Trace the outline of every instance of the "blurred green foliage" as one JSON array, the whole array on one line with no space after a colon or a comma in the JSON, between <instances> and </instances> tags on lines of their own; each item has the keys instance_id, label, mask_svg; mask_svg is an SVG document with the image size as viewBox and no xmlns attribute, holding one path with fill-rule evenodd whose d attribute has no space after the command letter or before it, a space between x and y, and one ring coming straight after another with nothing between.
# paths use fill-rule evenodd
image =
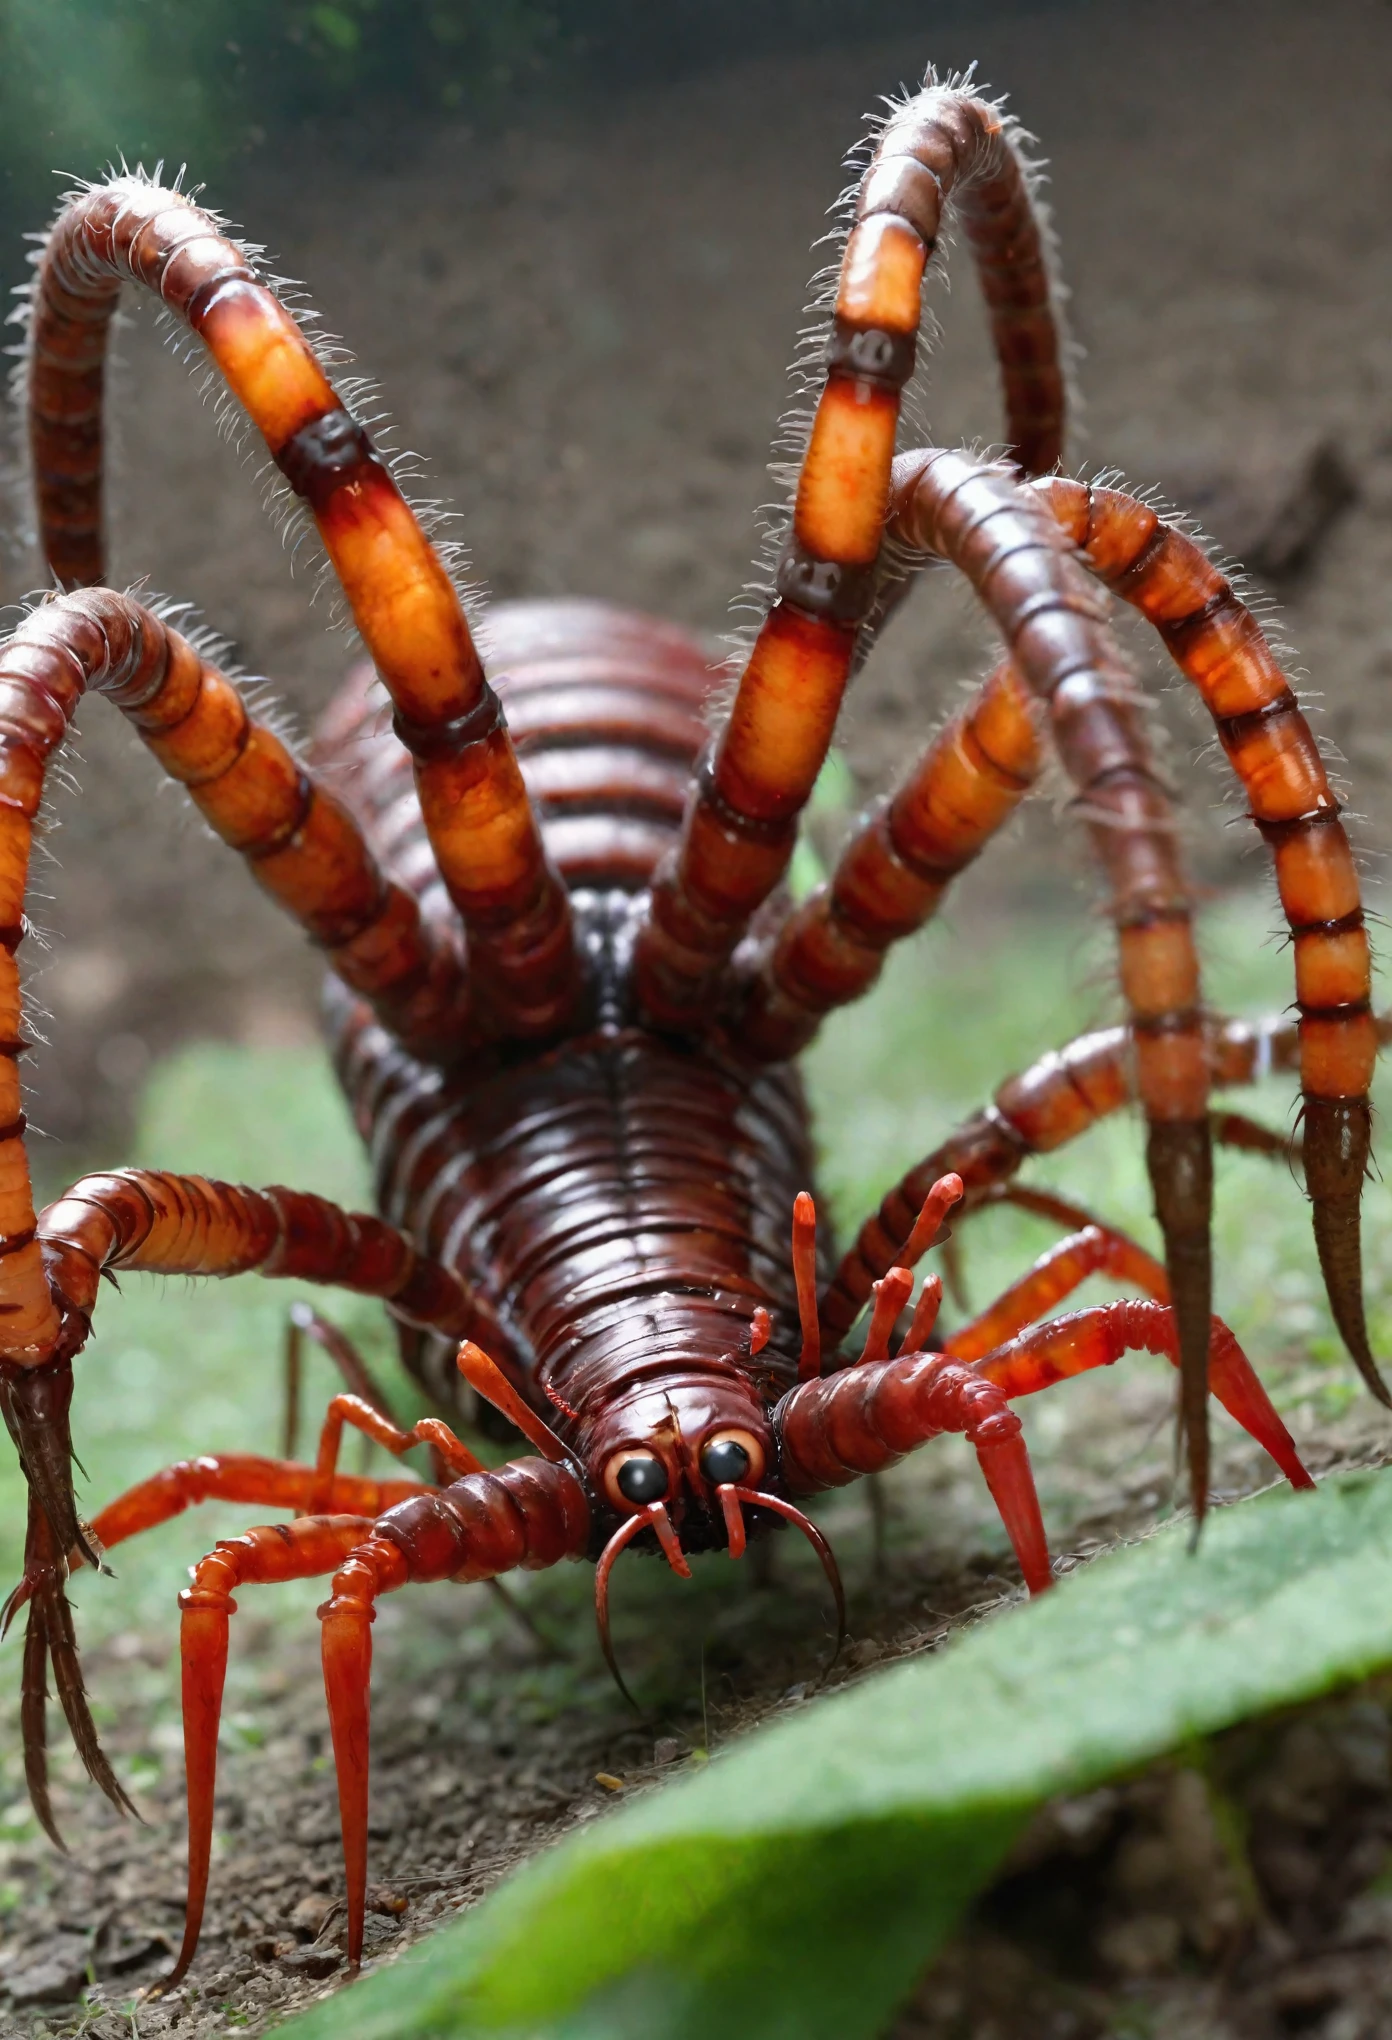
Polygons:
<instances>
[{"instance_id":1,"label":"blurred green foliage","mask_svg":"<svg viewBox=\"0 0 1392 2040\"><path fill-rule=\"evenodd\" d=\"M30 227L42 220L54 195L53 172L95 176L112 160L187 163L195 178L224 177L228 162L317 122L386 124L389 143L433 118L499 113L538 88L569 92L586 77L642 78L765 49L925 25L913 0L876 0L869 7L839 0L666 0L657 8L636 0L0 0L0 208L10 225ZM935 0L935 19L961 0Z\"/></svg>"},{"instance_id":2,"label":"blurred green foliage","mask_svg":"<svg viewBox=\"0 0 1392 2040\"><path fill-rule=\"evenodd\" d=\"M203 175L304 117L348 112L377 103L398 102L419 111L487 101L583 51L585 5L529 0L180 0L5 0L0 13L0 94L10 183L25 187L54 170L90 175L115 158L190 162Z\"/></svg>"}]
</instances>

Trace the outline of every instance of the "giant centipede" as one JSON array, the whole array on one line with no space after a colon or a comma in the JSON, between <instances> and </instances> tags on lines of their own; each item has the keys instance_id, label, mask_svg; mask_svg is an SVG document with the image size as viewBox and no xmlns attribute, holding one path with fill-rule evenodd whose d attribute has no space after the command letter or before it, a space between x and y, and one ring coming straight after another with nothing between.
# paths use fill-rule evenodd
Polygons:
<instances>
[{"instance_id":1,"label":"giant centipede","mask_svg":"<svg viewBox=\"0 0 1392 2040\"><path fill-rule=\"evenodd\" d=\"M593 1559L603 1650L612 1565L632 1545L672 1565L789 1524L812 1540L844 1616L836 1558L802 1504L954 1431L972 1442L1030 1593L1049 1587L1050 1552L1014 1399L1141 1348L1175 1363L1195 1520L1208 1500L1208 1395L1215 1395L1297 1487L1310 1478L1246 1356L1210 1306L1213 1141L1286 1148L1210 1097L1271 1067L1300 1071L1304 1175L1333 1315L1370 1388L1387 1401L1363 1318L1359 1224L1378 1024L1357 875L1337 801L1295 694L1251 610L1180 527L1124 493L1063 474L1067 380L1053 259L1019 132L987 96L932 76L879 124L853 191L807 439L761 624L733 677L685 630L594 601L504 603L489 612L487 673L470 617L393 473L297 321L223 222L180 191L125 173L70 197L37 256L24 394L42 547L56 586L0 646L0 1396L30 1484L26 1570L4 1617L28 1606L21 1700L27 1779L40 1820L56 1840L44 1745L47 1670L90 1774L116 1803L128 1803L92 1725L64 1583L67 1570L211 1496L286 1515L215 1546L180 1599L190 1839L188 1914L175 1979L194 1959L209 1884L219 1719L235 1587L323 1574L323 1664L343 1829L350 1963L364 1947L372 1607L397 1588ZM18 965L29 864L47 773L85 692L104 694L325 960L328 1041L374 1172L376 1213L350 1213L321 1198L140 1169L85 1177L35 1212L19 1080L26 1037ZM838 1262L815 1210L811 1129L795 1061L831 1010L863 995L1027 797L1053 759L1102 873L1116 939L1125 1023L1074 1042L1012 1079L887 1195ZM167 613L106 583L103 405L110 320L128 283L152 292L201 345L319 537L367 652L302 759ZM215 1454L162 1470L84 1522L71 1483L73 1364L89 1336L102 1277L129 1270L223 1276L250 1270L381 1298L434 1414L406 1429L346 1343L299 1307L345 1369L314 1459ZM1141 610L1202 698L1272 859L1295 950L1298 1020L1247 1028L1205 1006L1174 801L1152 757L1143 697L1109 622L1113 593ZM795 903L787 869L849 685L925 559L947 560L972 586L1001 635L1001 662L853 831L825 884ZM922 285L951 214L984 290L1004 401L1001 456L899 449L902 391L916 367ZM1083 1209L1016 1179L1022 1164L1132 1103L1140 1110L1164 1260ZM1005 1198L1054 1219L1065 1236L991 1306L944 1335L941 1277L913 1273L958 1216ZM379 1480L338 1470L345 1425L398 1453L428 1445L436 1478ZM1141 1294L1046 1317L1096 1271ZM466 1440L484 1422L527 1450L490 1470Z\"/></svg>"}]
</instances>

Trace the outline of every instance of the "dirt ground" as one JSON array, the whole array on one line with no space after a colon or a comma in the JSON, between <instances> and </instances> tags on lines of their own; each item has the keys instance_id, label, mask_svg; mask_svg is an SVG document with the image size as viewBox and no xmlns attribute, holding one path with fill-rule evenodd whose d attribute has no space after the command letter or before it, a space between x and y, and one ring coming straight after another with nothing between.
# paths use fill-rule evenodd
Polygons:
<instances>
[{"instance_id":1,"label":"dirt ground","mask_svg":"<svg viewBox=\"0 0 1392 2040\"><path fill-rule=\"evenodd\" d=\"M715 635L748 568L769 440L818 231L864 108L923 64L980 62L1044 143L1079 339L1086 410L1073 459L1204 491L1217 538L1243 545L1311 446L1334 446L1356 492L1302 571L1279 584L1287 628L1349 767L1369 849L1386 846L1392 620L1385 591L1392 518L1392 249L1385 234L1392 10L1367 0L1322 5L1134 3L995 11L978 24L729 68L657 90L584 99L489 138L465 132L293 145L239 173L225 199L381 380L403 444L422 449L494 593L591 592L662 611ZM1387 2032L1388 1898L1375 1887L1392 1831L1385 1706L1371 1694L1219 1745L1214 1783L1171 1769L1051 1815L905 2017L900 2040L1014 2040L1015 2035L1358 2040ZM58 1797L82 1843L71 1865L28 1843L0 1843L0 1878L13 1886L0 1981L0 2031L117 2035L251 2030L338 1974L337 1851L311 1653L250 1654L237 1706L257 1737L229 1755L214 1905L191 1988L134 2014L72 2009L89 1967L114 2007L158 1973L181 1919L180 1761L148 1728L170 1674L167 1639L129 1635L89 1669L113 1705L112 1748L140 1776L148 1829L118 1827L63 1777ZM635 1786L805 1687L821 1607L799 1574L789 1596L753 1595L728 1618L729 1693L701 1723L684 1700L656 1743L585 1673L561 1672L499 1614L475 1630L462 1663L445 1629L396 1634L384 1616L376 1752L374 1936L382 1951L474 1898L520 1857L608 1803L597 1770ZM52 1134L50 1179L111 1148L150 1059L191 1034L297 1040L313 1027L314 967L233 861L194 826L100 703L81 722L82 798L65 797L37 918L57 935L37 991L50 1016L31 1115ZM255 483L143 315L124 336L114 571L192 601L308 724L350 656L259 510ZM860 683L845 735L856 774L869 786L985 658L987 641L962 600L936 579L920 591ZM1002 1591L966 1526L960 1548L924 1542L911 1509L879 1579L864 1569L850 1670L939 1639L952 1619ZM935 437L991 439L998 428L972 283L957 264L926 400ZM1214 878L1233 866L1214 776L1199 774L1188 797L1198 857ZM1110 1541L1155 1510L1150 1489L1117 1511L1083 1487L1071 1548ZM1246 1883L1214 1840L1216 1799L1237 1803L1256 1838ZM1073 884L1072 864L1020 878L1028 859L1001 875L1024 898ZM1202 733L1168 697L1174 759L1185 774ZM576 1615L566 1587L541 1586L532 1607L564 1630ZM1373 1449L1358 1426L1325 1440L1323 1463ZM16 555L5 592L16 597L37 571Z\"/></svg>"},{"instance_id":2,"label":"dirt ground","mask_svg":"<svg viewBox=\"0 0 1392 2040\"><path fill-rule=\"evenodd\" d=\"M696 1599L677 1603L657 1566L633 1568L618 1590L619 1650L649 1717L636 1723L597 1664L582 1568L523 1582L527 1610L544 1643L472 1589L384 1604L375 1631L369 1967L473 1903L524 1857L769 1718L905 1656L932 1650L1021 1591L1003 1576L979 1492L949 1451L898 1472L887 1493L884 1557L875 1560L862 1497L842 1499L824 1520L848 1572L851 1643L824 1681L826 1610L813 1565L780 1545L760 1571L697 1560ZM1392 1840L1392 1694L1378 1685L1217 1738L1203 1754L1045 1810L894 2027L890 2040L1218 2040L1381 2040L1388 2029L1392 1907L1384 1870ZM143 1825L118 1820L60 1750L54 1804L75 1852L61 1860L41 1837L0 1843L0 1894L10 1914L0 1956L0 2031L34 2040L203 2040L231 2030L250 2034L344 1983L341 1859L313 1620L269 1633L245 1596L229 1676L213 1876L200 1953L187 1983L165 1996L148 1994L180 1943L185 1863L181 1742L168 1694L177 1680L169 1633L124 1632L86 1658L110 1750L135 1791ZM1116 1431L1163 1432L1169 1408L1164 1383L1138 1376L1078 1399L1043 1495L1056 1546L1077 1562L1146 1527L1162 1498L1151 1464L1116 1479ZM1300 1442L1313 1471L1389 1458L1386 1428L1361 1412ZM1268 1478L1260 1453L1223 1435L1214 1487L1230 1499Z\"/></svg>"}]
</instances>

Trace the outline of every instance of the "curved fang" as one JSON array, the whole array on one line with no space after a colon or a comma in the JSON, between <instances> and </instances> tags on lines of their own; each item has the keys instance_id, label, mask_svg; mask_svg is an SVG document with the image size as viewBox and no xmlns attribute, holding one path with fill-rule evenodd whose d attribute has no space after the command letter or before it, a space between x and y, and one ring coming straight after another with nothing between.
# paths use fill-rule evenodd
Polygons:
<instances>
[{"instance_id":1,"label":"curved fang","mask_svg":"<svg viewBox=\"0 0 1392 2040\"><path fill-rule=\"evenodd\" d=\"M609 1583L614 1564L621 1553L644 1528L653 1528L672 1569L681 1577L690 1578L690 1570L663 1502L654 1502L625 1521L607 1542L596 1565L595 1584L595 1604L598 1633L605 1661L621 1693L636 1712L641 1712L622 1676L613 1649L609 1617Z\"/></svg>"},{"instance_id":2,"label":"curved fang","mask_svg":"<svg viewBox=\"0 0 1392 2040\"><path fill-rule=\"evenodd\" d=\"M719 1490L728 1525L730 1508L725 1499L728 1494L736 1504L765 1508L782 1516L801 1531L816 1551L833 1593L838 1621L836 1644L827 1671L835 1665L846 1637L846 1608L843 1584L835 1556L827 1540L815 1524L791 1503L773 1494L732 1484Z\"/></svg>"},{"instance_id":3,"label":"curved fang","mask_svg":"<svg viewBox=\"0 0 1392 2040\"><path fill-rule=\"evenodd\" d=\"M738 1560L745 1552L747 1541L746 1530L737 1488L732 1484L726 1483L717 1487L717 1494L726 1526L728 1554L732 1560Z\"/></svg>"}]
</instances>

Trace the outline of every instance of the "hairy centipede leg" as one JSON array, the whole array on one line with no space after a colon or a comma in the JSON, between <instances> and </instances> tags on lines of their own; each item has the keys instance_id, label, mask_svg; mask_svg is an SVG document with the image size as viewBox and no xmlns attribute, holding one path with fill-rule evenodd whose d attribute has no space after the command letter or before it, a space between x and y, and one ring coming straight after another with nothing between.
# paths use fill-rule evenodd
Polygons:
<instances>
[{"instance_id":1,"label":"hairy centipede leg","mask_svg":"<svg viewBox=\"0 0 1392 2040\"><path fill-rule=\"evenodd\" d=\"M88 1563L101 1570L101 1558L77 1512L72 1477L72 1455L69 1410L73 1389L72 1362L60 1359L37 1367L6 1365L0 1368L0 1408L21 1460L31 1493L37 1497L51 1530L57 1552L66 1552L77 1546Z\"/></svg>"}]
</instances>

